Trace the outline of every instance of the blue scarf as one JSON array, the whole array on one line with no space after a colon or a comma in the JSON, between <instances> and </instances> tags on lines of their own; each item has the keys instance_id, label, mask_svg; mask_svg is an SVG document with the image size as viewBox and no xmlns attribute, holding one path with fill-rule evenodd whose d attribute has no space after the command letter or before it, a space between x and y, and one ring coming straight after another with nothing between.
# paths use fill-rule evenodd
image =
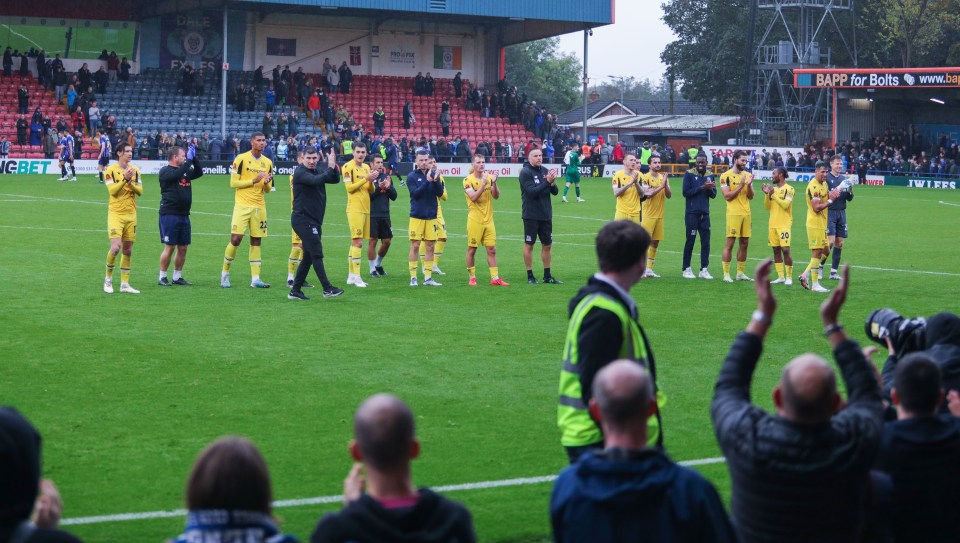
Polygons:
<instances>
[{"instance_id":1,"label":"blue scarf","mask_svg":"<svg viewBox=\"0 0 960 543\"><path fill-rule=\"evenodd\" d=\"M197 510L189 512L185 531L175 539L173 543L247 543L251 542L274 543L298 543L294 537L281 534L274 521L270 516L260 512L252 511L222 510Z\"/></svg>"}]
</instances>

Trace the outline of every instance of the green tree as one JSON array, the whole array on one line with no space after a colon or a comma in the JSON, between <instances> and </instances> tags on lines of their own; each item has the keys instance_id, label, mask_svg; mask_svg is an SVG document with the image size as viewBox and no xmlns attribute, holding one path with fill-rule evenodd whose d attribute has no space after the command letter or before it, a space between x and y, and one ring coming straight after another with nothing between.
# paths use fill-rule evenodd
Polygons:
<instances>
[{"instance_id":1,"label":"green tree","mask_svg":"<svg viewBox=\"0 0 960 543\"><path fill-rule=\"evenodd\" d=\"M596 90L604 100L619 100L622 94L624 100L669 100L670 89L669 84L665 78L658 83L650 79L638 79L634 77L625 77L612 80L605 81L588 89L588 94Z\"/></svg>"},{"instance_id":2,"label":"green tree","mask_svg":"<svg viewBox=\"0 0 960 543\"><path fill-rule=\"evenodd\" d=\"M506 48L506 71L508 84L517 86L518 90L527 94L528 99L536 101L555 113L563 112L574 108L580 104L582 95L580 88L582 75L582 65L574 55L558 53L559 38L549 38L510 46Z\"/></svg>"},{"instance_id":3,"label":"green tree","mask_svg":"<svg viewBox=\"0 0 960 543\"><path fill-rule=\"evenodd\" d=\"M955 30L959 20L956 13L958 6L957 0L879 0L881 15L879 22L887 41L896 47L900 55L899 61L903 68L943 63L946 59L947 49L946 34Z\"/></svg>"}]
</instances>

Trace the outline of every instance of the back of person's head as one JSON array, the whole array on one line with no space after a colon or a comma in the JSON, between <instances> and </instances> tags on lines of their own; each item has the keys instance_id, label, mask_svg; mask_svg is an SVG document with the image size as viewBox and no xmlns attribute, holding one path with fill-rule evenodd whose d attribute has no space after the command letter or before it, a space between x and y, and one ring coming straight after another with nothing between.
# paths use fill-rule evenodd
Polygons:
<instances>
[{"instance_id":1,"label":"back of person's head","mask_svg":"<svg viewBox=\"0 0 960 543\"><path fill-rule=\"evenodd\" d=\"M258 450L248 439L240 437L222 437L202 451L196 461L187 483L186 494L187 509L192 510L209 510L213 509L255 511L267 514L271 513L272 491L270 477L266 463Z\"/></svg>"},{"instance_id":2,"label":"back of person's head","mask_svg":"<svg viewBox=\"0 0 960 543\"><path fill-rule=\"evenodd\" d=\"M39 434L30 422L12 407L1 407L0 412L0 526L13 526L28 518L33 510L40 478L40 457L41 439Z\"/></svg>"},{"instance_id":3,"label":"back of person's head","mask_svg":"<svg viewBox=\"0 0 960 543\"><path fill-rule=\"evenodd\" d=\"M592 392L604 427L609 430L627 431L631 429L645 428L647 420L655 406L653 385L648 371L639 363L629 360L617 360L603 367L597 374L592 386Z\"/></svg>"},{"instance_id":4,"label":"back of person's head","mask_svg":"<svg viewBox=\"0 0 960 543\"><path fill-rule=\"evenodd\" d=\"M837 393L835 374L828 364L818 355L806 354L793 359L783 370L780 381L774 393L775 402L782 416L800 423L817 424L828 421L840 406L840 399Z\"/></svg>"},{"instance_id":5,"label":"back of person's head","mask_svg":"<svg viewBox=\"0 0 960 543\"><path fill-rule=\"evenodd\" d=\"M927 320L926 335L926 344L928 348L935 345L955 345L960 346L960 317L953 313L949 312L942 312L934 315Z\"/></svg>"},{"instance_id":6,"label":"back of person's head","mask_svg":"<svg viewBox=\"0 0 960 543\"><path fill-rule=\"evenodd\" d=\"M386 472L405 469L409 462L416 454L415 426L413 413L408 405L397 397L387 394L377 394L365 400L357 410L354 419L354 431L355 441L364 463L371 468Z\"/></svg>"},{"instance_id":7,"label":"back of person's head","mask_svg":"<svg viewBox=\"0 0 960 543\"><path fill-rule=\"evenodd\" d=\"M646 258L647 251L651 243L651 238L648 232L641 226L629 220L618 220L606 224L599 232L596 239L596 250L598 257L599 267L602 272L617 272L624 271Z\"/></svg>"},{"instance_id":8,"label":"back of person's head","mask_svg":"<svg viewBox=\"0 0 960 543\"><path fill-rule=\"evenodd\" d=\"M897 365L894 377L893 392L894 402L900 406L908 413L915 415L931 415L936 412L942 399L941 380L941 371L932 358L926 352L914 352L903 357Z\"/></svg>"}]
</instances>

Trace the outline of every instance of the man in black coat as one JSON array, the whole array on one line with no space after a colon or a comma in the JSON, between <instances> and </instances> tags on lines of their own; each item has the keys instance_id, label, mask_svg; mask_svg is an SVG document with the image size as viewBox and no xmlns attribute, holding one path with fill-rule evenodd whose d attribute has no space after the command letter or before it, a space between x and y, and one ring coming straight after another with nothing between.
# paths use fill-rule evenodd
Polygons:
<instances>
[{"instance_id":1,"label":"man in black coat","mask_svg":"<svg viewBox=\"0 0 960 543\"><path fill-rule=\"evenodd\" d=\"M544 268L543 282L549 284L562 284L551 273L552 246L552 202L550 198L559 194L559 189L555 182L557 170L548 170L542 166L543 152L538 148L533 148L528 155L528 160L523 165L519 177L522 205L522 218L524 225L524 248L523 257L529 284L538 284L532 272L532 261L533 247L539 237L542 248L541 257Z\"/></svg>"},{"instance_id":2,"label":"man in black coat","mask_svg":"<svg viewBox=\"0 0 960 543\"><path fill-rule=\"evenodd\" d=\"M17 144L22 146L27 144L27 140L29 128L29 123L23 115L20 115L17 120L16 124L17 138Z\"/></svg>"},{"instance_id":3,"label":"man in black coat","mask_svg":"<svg viewBox=\"0 0 960 543\"><path fill-rule=\"evenodd\" d=\"M164 245L159 264L160 269L158 283L161 287L175 285L188 286L192 284L181 276L188 247L191 242L191 226L189 216L192 204L192 182L203 175L195 144L191 143L186 151L180 146L171 147L168 156L168 165L161 168L159 172L159 179L161 190L161 199L159 211L159 224L161 241ZM172 282L166 275L175 248L176 253Z\"/></svg>"},{"instance_id":4,"label":"man in black coat","mask_svg":"<svg viewBox=\"0 0 960 543\"><path fill-rule=\"evenodd\" d=\"M882 399L875 373L856 342L847 337L837 318L847 295L849 268L845 268L839 285L820 308L825 334L846 386L848 397L845 407L837 391L835 372L818 354L800 355L787 364L773 393L776 414L769 414L751 402L750 385L777 305L768 280L773 261L767 260L757 268L755 287L759 304L745 330L736 338L724 362L716 383L711 413L717 439L727 461L732 483L731 512L743 542L856 542L863 529L869 471L877 456L882 429Z\"/></svg>"},{"instance_id":5,"label":"man in black coat","mask_svg":"<svg viewBox=\"0 0 960 543\"><path fill-rule=\"evenodd\" d=\"M288 294L288 300L308 300L302 289L312 265L322 286L324 298L341 296L345 291L332 285L326 274L323 262L323 251L321 238L327 198L325 185L340 183L340 176L336 166L336 157L332 148L328 151L326 167L322 171L317 168L319 155L315 147L307 145L303 152L302 163L295 169L293 177L293 207L291 217L291 226L301 239L303 254L302 259L297 269L292 288Z\"/></svg>"},{"instance_id":6,"label":"man in black coat","mask_svg":"<svg viewBox=\"0 0 960 543\"><path fill-rule=\"evenodd\" d=\"M26 84L22 84L18 90L18 108L20 114L29 114L29 98L30 96L29 91L25 85Z\"/></svg>"}]
</instances>

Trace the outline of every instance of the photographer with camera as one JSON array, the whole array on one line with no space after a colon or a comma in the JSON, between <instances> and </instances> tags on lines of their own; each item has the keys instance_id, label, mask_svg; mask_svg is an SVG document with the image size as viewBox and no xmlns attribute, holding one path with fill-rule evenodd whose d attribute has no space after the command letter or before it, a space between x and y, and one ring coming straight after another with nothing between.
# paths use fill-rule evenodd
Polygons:
<instances>
[{"instance_id":1,"label":"photographer with camera","mask_svg":"<svg viewBox=\"0 0 960 543\"><path fill-rule=\"evenodd\" d=\"M865 326L867 336L877 343L887 346L889 355L882 370L882 378L885 397L889 399L899 361L908 354L919 351L924 351L938 367L942 375L943 387L947 394L951 391L960 391L960 317L951 312L941 312L927 319L919 317L910 319L905 318L892 309L885 308L874 311L868 316ZM949 410L945 404L940 407L941 414L946 414Z\"/></svg>"}]
</instances>

